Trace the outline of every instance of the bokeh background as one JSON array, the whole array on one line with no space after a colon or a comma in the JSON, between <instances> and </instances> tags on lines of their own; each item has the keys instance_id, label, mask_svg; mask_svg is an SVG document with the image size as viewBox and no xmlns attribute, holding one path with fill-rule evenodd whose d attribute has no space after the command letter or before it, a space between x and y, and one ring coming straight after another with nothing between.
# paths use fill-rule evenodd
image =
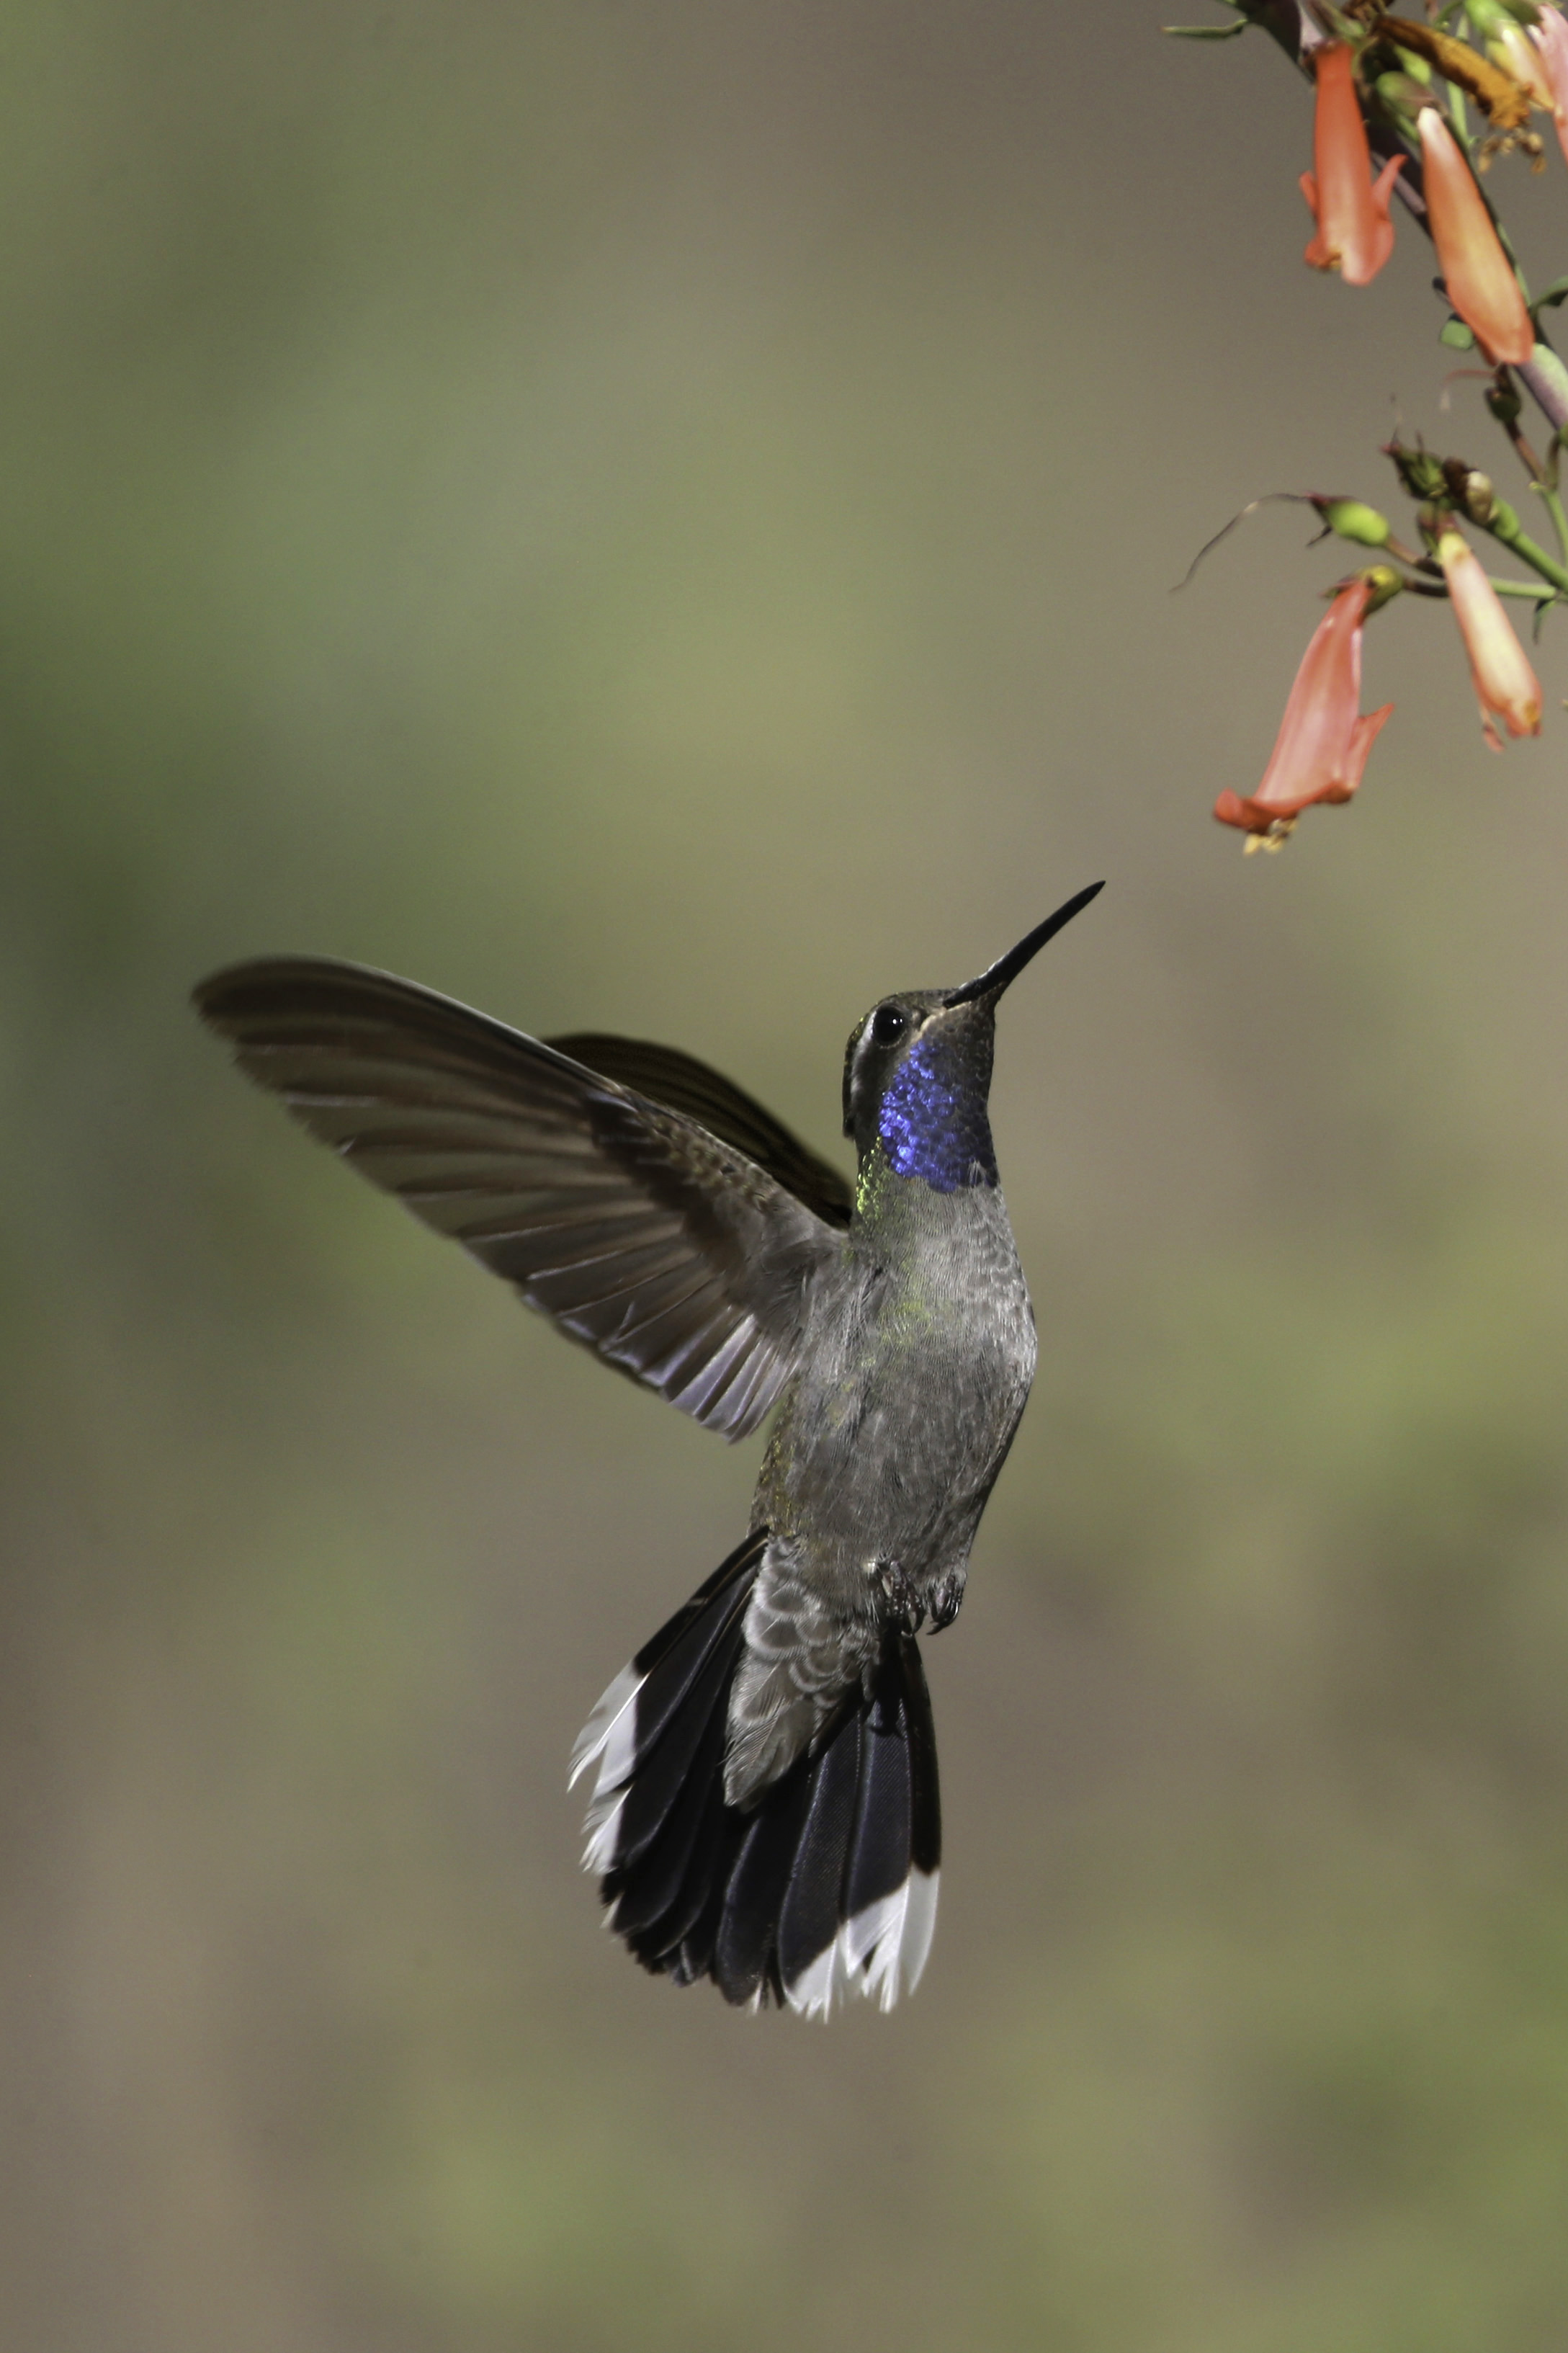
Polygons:
<instances>
[{"instance_id":1,"label":"bokeh background","mask_svg":"<svg viewBox=\"0 0 1568 2353\"><path fill-rule=\"evenodd\" d=\"M1058 2353L1547 2353L1568 2328L1568 1143L1564 639L1548 635L1544 740L1489 755L1447 613L1394 607L1369 630L1367 701L1398 702L1358 804L1310 818L1283 857L1246 860L1207 814L1219 786L1252 787L1341 551L1306 554L1300 510L1266 509L1173 599L1193 550L1259 491L1388 489L1376 447L1394 420L1477 460L1491 449L1474 383L1453 384L1419 237L1362 294L1302 269L1308 96L1261 35L1215 51L1162 40L1154 5L1035 0L24 0L5 13L0 77L0 2343L21 2353L428 2353L1047 2346ZM740 1535L755 1466L563 1344L487 1277L345 1175L232 1074L184 1002L204 970L261 950L327 951L400 970L531 1029L618 1028L704 1053L832 1149L843 1036L883 988L960 979L1093 875L1110 887L1006 1003L994 1106L1001 1165L1042 1328L1041 1378L980 1541L963 1620L931 1653L949 1831L942 1924L926 1983L893 2018L751 2019L639 1975L599 1926L563 1759L603 1682ZM1538 283L1568 265L1568 180L1498 182Z\"/></svg>"}]
</instances>

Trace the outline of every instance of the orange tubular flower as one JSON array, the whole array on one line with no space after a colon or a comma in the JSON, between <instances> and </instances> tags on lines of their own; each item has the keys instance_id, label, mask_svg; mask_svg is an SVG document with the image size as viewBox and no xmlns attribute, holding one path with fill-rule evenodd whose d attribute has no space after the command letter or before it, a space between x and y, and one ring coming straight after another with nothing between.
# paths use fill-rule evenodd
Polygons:
<instances>
[{"instance_id":1,"label":"orange tubular flower","mask_svg":"<svg viewBox=\"0 0 1568 2353\"><path fill-rule=\"evenodd\" d=\"M1324 271L1338 268L1347 285L1367 285L1387 261L1395 236L1389 214L1394 181L1405 158L1390 160L1373 185L1368 141L1352 79L1351 50L1343 43L1328 43L1316 51L1315 172L1301 174L1300 186L1319 227L1303 256L1308 264Z\"/></svg>"},{"instance_id":2,"label":"orange tubular flower","mask_svg":"<svg viewBox=\"0 0 1568 2353\"><path fill-rule=\"evenodd\" d=\"M1268 769L1255 797L1244 799L1227 789L1215 802L1214 817L1255 837L1247 846L1276 846L1291 832L1300 810L1314 804L1349 801L1360 784L1371 745L1391 714L1392 703L1364 716L1359 711L1363 626L1373 586L1363 578L1342 588L1310 641L1295 680Z\"/></svg>"},{"instance_id":3,"label":"orange tubular flower","mask_svg":"<svg viewBox=\"0 0 1568 2353\"><path fill-rule=\"evenodd\" d=\"M1557 8L1543 2L1531 37L1539 53L1543 76L1551 94L1552 109L1564 157L1568 160L1568 25Z\"/></svg>"},{"instance_id":4,"label":"orange tubular flower","mask_svg":"<svg viewBox=\"0 0 1568 2353\"><path fill-rule=\"evenodd\" d=\"M1542 691L1531 666L1476 554L1457 530L1445 530L1435 551L1444 571L1453 608L1467 649L1486 742L1497 752L1503 748L1490 717L1493 712L1504 720L1510 736L1540 735L1542 718Z\"/></svg>"},{"instance_id":5,"label":"orange tubular flower","mask_svg":"<svg viewBox=\"0 0 1568 2353\"><path fill-rule=\"evenodd\" d=\"M1530 361L1534 348L1534 331L1521 290L1468 164L1436 107L1426 106L1419 113L1425 185L1430 226L1451 304L1474 333L1479 346L1489 364L1522 365Z\"/></svg>"}]
</instances>

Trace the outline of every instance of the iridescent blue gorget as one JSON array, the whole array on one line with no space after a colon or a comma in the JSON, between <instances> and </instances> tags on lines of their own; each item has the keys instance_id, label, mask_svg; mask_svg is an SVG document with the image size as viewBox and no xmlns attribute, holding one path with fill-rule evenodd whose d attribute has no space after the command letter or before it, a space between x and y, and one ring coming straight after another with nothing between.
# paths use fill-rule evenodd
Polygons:
<instances>
[{"instance_id":1,"label":"iridescent blue gorget","mask_svg":"<svg viewBox=\"0 0 1568 2353\"><path fill-rule=\"evenodd\" d=\"M879 1133L891 1166L899 1176L918 1176L938 1192L949 1193L972 1186L995 1186L998 1177L984 1098L961 1069L950 1041L940 1032L918 1040L894 1072L879 1107Z\"/></svg>"}]
</instances>

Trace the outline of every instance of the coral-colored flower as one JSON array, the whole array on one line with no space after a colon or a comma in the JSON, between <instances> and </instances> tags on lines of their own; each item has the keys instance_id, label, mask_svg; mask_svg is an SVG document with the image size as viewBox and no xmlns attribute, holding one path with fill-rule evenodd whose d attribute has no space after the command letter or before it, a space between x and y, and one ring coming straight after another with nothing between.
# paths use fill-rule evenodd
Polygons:
<instances>
[{"instance_id":1,"label":"coral-colored flower","mask_svg":"<svg viewBox=\"0 0 1568 2353\"><path fill-rule=\"evenodd\" d=\"M1531 36L1538 51L1543 77L1551 95L1552 109L1564 157L1568 160L1568 25L1558 9L1542 0L1537 23Z\"/></svg>"},{"instance_id":2,"label":"coral-colored flower","mask_svg":"<svg viewBox=\"0 0 1568 2353\"><path fill-rule=\"evenodd\" d=\"M1336 803L1349 800L1359 786L1371 745L1393 712L1392 703L1363 716L1359 710L1363 628L1373 585L1361 578L1342 588L1313 636L1298 671L1267 772L1255 796L1244 799L1227 789L1215 802L1214 817L1266 842L1278 843L1289 834L1301 810L1318 802Z\"/></svg>"},{"instance_id":3,"label":"coral-colored flower","mask_svg":"<svg viewBox=\"0 0 1568 2353\"><path fill-rule=\"evenodd\" d=\"M1328 43L1316 51L1315 172L1301 174L1300 186L1319 227L1303 258L1310 266L1326 271L1338 267L1347 285L1369 284L1394 250L1394 233L1389 212L1394 181L1405 158L1394 157L1373 184L1368 140L1353 83L1351 51L1344 43Z\"/></svg>"},{"instance_id":4,"label":"coral-colored flower","mask_svg":"<svg viewBox=\"0 0 1568 2353\"><path fill-rule=\"evenodd\" d=\"M1503 718L1511 737L1540 734L1542 694L1531 665L1478 556L1457 529L1444 531L1436 548L1468 657L1486 740L1495 751L1502 748L1490 714Z\"/></svg>"},{"instance_id":5,"label":"coral-colored flower","mask_svg":"<svg viewBox=\"0 0 1568 2353\"><path fill-rule=\"evenodd\" d=\"M1528 364L1535 346L1533 327L1513 268L1506 256L1470 167L1436 107L1426 106L1419 114L1425 186L1430 225L1450 303L1474 333L1481 353L1491 365Z\"/></svg>"}]
</instances>

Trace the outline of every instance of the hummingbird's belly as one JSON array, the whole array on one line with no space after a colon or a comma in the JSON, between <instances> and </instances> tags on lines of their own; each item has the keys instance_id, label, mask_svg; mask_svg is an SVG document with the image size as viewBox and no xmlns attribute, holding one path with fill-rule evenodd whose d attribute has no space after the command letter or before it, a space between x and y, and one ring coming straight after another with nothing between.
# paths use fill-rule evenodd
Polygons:
<instances>
[{"instance_id":1,"label":"hummingbird's belly","mask_svg":"<svg viewBox=\"0 0 1568 2353\"><path fill-rule=\"evenodd\" d=\"M1010 1236L1005 1225L977 1265L971 1235L960 1267L950 1252L927 1251L898 1282L868 1286L825 1338L784 1407L758 1484L757 1516L798 1548L804 1571L820 1593L854 1616L879 1609L885 1570L892 1564L919 1588L962 1572L984 1504L1022 1414L1037 1361L1033 1318Z\"/></svg>"}]
</instances>

